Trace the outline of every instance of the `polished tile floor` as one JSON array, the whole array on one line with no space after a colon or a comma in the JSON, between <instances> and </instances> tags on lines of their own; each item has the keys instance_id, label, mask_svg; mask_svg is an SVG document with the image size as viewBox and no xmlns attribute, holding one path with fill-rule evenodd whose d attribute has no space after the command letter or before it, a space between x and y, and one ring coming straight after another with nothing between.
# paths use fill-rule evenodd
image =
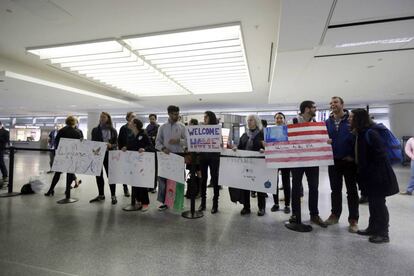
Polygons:
<instances>
[{"instance_id":1,"label":"polished tile floor","mask_svg":"<svg viewBox=\"0 0 414 276\"><path fill-rule=\"evenodd\" d=\"M106 185L107 201L90 205L89 200L97 194L94 177L81 176L83 183L80 188L73 190L73 196L80 199L75 204L59 205L55 201L64 197L63 177L56 190L56 196L49 198L39 194L0 199L0 275L196 275L414 275L414 197L395 195L387 200L390 213L390 243L381 245L370 244L365 237L347 233L347 209L344 205L344 213L339 224L325 229L316 226L312 233L298 233L287 230L282 223L290 217L282 212L271 213L270 209L273 203L270 196L267 201L267 213L263 218L255 215L256 199L252 200L253 212L250 216L242 217L238 214L242 206L231 203L226 187L221 192L219 213L213 215L206 211L204 218L193 220L183 219L179 213L172 211L158 212L155 195L151 194L150 210L146 213L122 211L122 207L129 203L129 198L124 198L121 186L118 186L118 205L111 205L109 198L109 189ZM16 156L15 173L15 190L20 190L21 186L40 171L48 169L48 156L44 154L19 152ZM326 169L321 169L319 207L322 218L326 218L330 212L330 191ZM405 187L409 174L409 168L396 168L401 190ZM367 204L360 207L360 227L366 228L368 215ZM308 220L306 194L302 207L304 220ZM211 195L209 194L208 209L211 208ZM48 175L47 186L52 176Z\"/></svg>"}]
</instances>

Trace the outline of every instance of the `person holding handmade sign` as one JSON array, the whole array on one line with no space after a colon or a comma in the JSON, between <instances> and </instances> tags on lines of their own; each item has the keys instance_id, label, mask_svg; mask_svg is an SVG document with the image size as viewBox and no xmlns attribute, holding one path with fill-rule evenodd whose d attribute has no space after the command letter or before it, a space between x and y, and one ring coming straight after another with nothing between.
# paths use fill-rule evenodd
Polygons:
<instances>
[{"instance_id":1,"label":"person holding handmade sign","mask_svg":"<svg viewBox=\"0 0 414 276\"><path fill-rule=\"evenodd\" d=\"M116 150L117 146L117 132L113 125L112 120L110 114L106 112L101 112L100 118L99 125L92 130L92 141L96 141L105 142L107 145L107 150L105 153L104 162L104 166L108 175L108 150ZM97 202L101 201L105 199L104 192L104 187L103 168L100 176L96 176L97 183L99 195L91 200L90 199L90 203ZM117 204L116 191L116 184L109 184L111 192L111 200L112 204Z\"/></svg>"},{"instance_id":2,"label":"person holding handmade sign","mask_svg":"<svg viewBox=\"0 0 414 276\"><path fill-rule=\"evenodd\" d=\"M290 213L290 197L291 193L290 176L290 168L281 168L283 169L278 169L277 173L279 178L279 172L281 173L282 179L282 184L283 188L285 205L284 210L285 213L288 214ZM274 115L275 123L276 126L281 126L286 125L286 121L285 116L282 112L279 112ZM274 204L271 209L272 212L275 212L279 210L279 191L277 187L277 192L273 195L274 203Z\"/></svg>"},{"instance_id":3,"label":"person holding handmade sign","mask_svg":"<svg viewBox=\"0 0 414 276\"><path fill-rule=\"evenodd\" d=\"M77 139L81 139L82 137L80 132L75 129L77 119L73 116L68 116L65 121L66 125L66 126L60 129L57 134L55 138L55 148L57 149L61 138ZM55 172L52 181L51 185L47 193L45 193L45 196L53 196L54 194L54 189L58 182L60 178L61 172ZM66 189L65 193L68 194L70 191L70 184L76 179L75 174L71 173L67 173L66 181L67 181Z\"/></svg>"},{"instance_id":4,"label":"person holding handmade sign","mask_svg":"<svg viewBox=\"0 0 414 276\"><path fill-rule=\"evenodd\" d=\"M138 151L141 153L147 151L155 151L155 150L149 138L143 129L143 124L141 120L134 118L128 123L128 127L131 131L132 135L128 137L126 146L122 147L123 151L129 150L130 151ZM132 187L132 196L140 206L138 207L144 212L148 210L149 202L150 204L148 193L148 188L142 187Z\"/></svg>"},{"instance_id":5,"label":"person holding handmade sign","mask_svg":"<svg viewBox=\"0 0 414 276\"><path fill-rule=\"evenodd\" d=\"M179 117L179 106L170 105L167 109L169 120L159 128L156 140L156 149L165 153L165 154L174 153L183 153L187 143L186 138L186 130L184 124L178 121ZM162 203L158 208L161 212L169 208L165 203L166 195L166 179L159 177L159 184L158 195L157 200Z\"/></svg>"},{"instance_id":6,"label":"person holding handmade sign","mask_svg":"<svg viewBox=\"0 0 414 276\"><path fill-rule=\"evenodd\" d=\"M206 208L206 196L208 173L208 168L210 168L211 182L214 189L213 202L211 213L214 214L218 212L219 187L218 182L219 174L220 156L220 152L200 152L200 163L202 179L201 186L201 204L198 211L204 211ZM206 111L204 115L204 125L217 125L218 121L216 116L214 112L210 111Z\"/></svg>"},{"instance_id":7,"label":"person holding handmade sign","mask_svg":"<svg viewBox=\"0 0 414 276\"><path fill-rule=\"evenodd\" d=\"M301 219L301 203L300 201L303 175L305 174L306 176L309 188L309 209L311 218L311 222L321 227L326 228L327 226L319 216L318 203L319 170L319 166L314 166L310 167L298 167L292 168L292 215L289 221L295 229L303 228L307 231L311 231L312 227L302 224ZM296 117L298 123L313 122L316 115L316 104L312 101L303 101L300 105L300 112L297 118Z\"/></svg>"},{"instance_id":8,"label":"person holding handmade sign","mask_svg":"<svg viewBox=\"0 0 414 276\"><path fill-rule=\"evenodd\" d=\"M132 137L132 132L130 128L129 127L130 122L134 119L135 119L136 115L134 112L127 112L126 117L125 116L127 123L121 127L119 132L118 139L118 148L121 149L125 147L126 147L128 139ZM127 185L123 183L124 194L125 198L130 196Z\"/></svg>"},{"instance_id":9,"label":"person holding handmade sign","mask_svg":"<svg viewBox=\"0 0 414 276\"><path fill-rule=\"evenodd\" d=\"M247 125L248 129L246 131L241 137L237 148L233 148L234 152L238 149L243 150L257 151L264 152L264 135L262 130L262 126L260 118L256 115L252 114L247 116ZM244 208L241 211L241 215L251 214L250 203L250 191L231 188L233 189L229 189L230 193L235 193L240 192L238 201L243 204ZM259 210L257 214L258 216L262 216L265 214L266 202L266 194L261 192L257 193L258 206Z\"/></svg>"}]
</instances>

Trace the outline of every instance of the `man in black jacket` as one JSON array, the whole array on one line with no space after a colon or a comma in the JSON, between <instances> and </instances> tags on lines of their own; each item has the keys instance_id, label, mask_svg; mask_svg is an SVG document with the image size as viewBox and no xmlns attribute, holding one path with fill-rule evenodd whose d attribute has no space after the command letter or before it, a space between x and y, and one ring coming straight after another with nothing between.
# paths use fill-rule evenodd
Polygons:
<instances>
[{"instance_id":1,"label":"man in black jacket","mask_svg":"<svg viewBox=\"0 0 414 276\"><path fill-rule=\"evenodd\" d=\"M149 124L146 128L146 130L148 137L149 137L152 144L155 148L155 141L158 133L159 125L157 122L157 115L155 114L150 114L149 117ZM155 177L154 184L154 188L150 188L149 190L151 193L155 193L157 188L158 177ZM157 170L156 173L157 175Z\"/></svg>"},{"instance_id":2,"label":"man in black jacket","mask_svg":"<svg viewBox=\"0 0 414 276\"><path fill-rule=\"evenodd\" d=\"M1 120L0 123L0 168L2 175L3 182L1 184L2 187L5 183L7 186L8 182L8 172L4 162L4 158L5 148L8 143L9 145L10 140L9 139L9 131L6 130L3 126Z\"/></svg>"},{"instance_id":3,"label":"man in black jacket","mask_svg":"<svg viewBox=\"0 0 414 276\"><path fill-rule=\"evenodd\" d=\"M133 135L131 130L128 127L128 123L132 121L132 120L136 118L136 114L133 112L127 112L126 117L127 123L121 127L119 132L118 139L118 148L121 149L127 146L127 142L129 137ZM123 184L124 194L127 197L131 196L128 190L128 186L125 184Z\"/></svg>"}]
</instances>

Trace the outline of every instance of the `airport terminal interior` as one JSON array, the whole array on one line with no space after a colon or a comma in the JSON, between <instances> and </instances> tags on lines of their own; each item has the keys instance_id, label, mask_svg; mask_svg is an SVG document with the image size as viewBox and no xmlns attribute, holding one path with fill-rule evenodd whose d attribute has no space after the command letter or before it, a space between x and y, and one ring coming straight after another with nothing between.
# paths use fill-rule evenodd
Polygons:
<instances>
[{"instance_id":1,"label":"airport terminal interior","mask_svg":"<svg viewBox=\"0 0 414 276\"><path fill-rule=\"evenodd\" d=\"M0 275L414 275L414 160L414 123L414 0L409 0L127 0L0 0ZM382 170L374 171L363 181L361 145L374 148L373 134L356 135L356 117L364 114L393 135L399 146L391 150L385 141L382 147L385 168L394 174L399 188L385 197L389 215L389 233L364 233L379 212L373 196L363 194L365 181L385 182ZM359 219L348 219L351 202L345 179L339 198L332 196L332 171L338 169L338 143L348 146L355 158L339 160L352 164L358 184ZM115 172L115 149L122 149L120 138L110 143L113 132L129 131L125 156L149 136L147 150L133 156L152 156L151 163L129 159ZM314 213L314 177L297 180L298 166L318 170L316 198L318 214ZM191 140L192 128L201 130L214 125L221 135ZM103 192L96 187L104 156L109 156L110 176L103 172ZM93 141L107 142L101 154L97 149L83 155L82 148ZM163 165L168 151L179 154L174 164ZM287 175L289 189L282 185L284 164L292 168ZM334 220L333 199L343 208L338 220ZM282 140L271 140L271 129L284 131ZM334 132L351 138L349 144L331 135L330 121ZM54 190L49 189L56 172L63 172ZM393 165L385 156L391 152L401 155ZM200 189L201 178L208 185L205 202ZM69 129L76 138L53 142L56 137L73 138L62 133ZM275 201L270 188L279 194L279 208L275 208ZM261 149L254 149L255 140L262 133ZM276 120L278 111L285 115L281 126ZM324 142L321 150L306 147L317 147L316 137ZM110 188L109 178L116 179L124 180ZM161 126L151 140L155 120ZM62 155L77 166L66 167ZM320 151L329 151L329 158L323 160ZM237 201L245 201L250 198L250 209ZM66 182L75 171L77 179ZM239 160L230 167L226 160ZM143 169L128 169L138 163ZM369 159L371 168L379 163ZM285 199L287 188L292 200ZM64 148L71 141L79 144ZM108 129L108 117L114 128ZM265 121L268 127L258 131ZM167 178L166 190L161 189Z\"/></svg>"}]
</instances>

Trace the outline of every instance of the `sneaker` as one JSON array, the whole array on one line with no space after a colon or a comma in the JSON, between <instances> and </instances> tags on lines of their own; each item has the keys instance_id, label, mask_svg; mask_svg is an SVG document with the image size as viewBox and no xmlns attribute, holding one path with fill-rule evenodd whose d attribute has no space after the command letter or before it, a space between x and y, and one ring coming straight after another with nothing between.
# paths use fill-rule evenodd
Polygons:
<instances>
[{"instance_id":1,"label":"sneaker","mask_svg":"<svg viewBox=\"0 0 414 276\"><path fill-rule=\"evenodd\" d=\"M117 204L117 200L116 196L111 196L111 201L112 205L113 205Z\"/></svg>"},{"instance_id":2,"label":"sneaker","mask_svg":"<svg viewBox=\"0 0 414 276\"><path fill-rule=\"evenodd\" d=\"M158 208L159 211L164 211L168 209L168 206L164 204L162 206L161 204Z\"/></svg>"},{"instance_id":3,"label":"sneaker","mask_svg":"<svg viewBox=\"0 0 414 276\"><path fill-rule=\"evenodd\" d=\"M339 222L339 218L334 214L331 214L328 218L328 219L323 222L327 225L333 225L338 223Z\"/></svg>"},{"instance_id":4,"label":"sneaker","mask_svg":"<svg viewBox=\"0 0 414 276\"><path fill-rule=\"evenodd\" d=\"M9 178L7 177L3 177L3 183L6 184L9 182Z\"/></svg>"},{"instance_id":5,"label":"sneaker","mask_svg":"<svg viewBox=\"0 0 414 276\"><path fill-rule=\"evenodd\" d=\"M276 205L276 204L272 206L271 211L272 212L273 212L279 211L279 205Z\"/></svg>"},{"instance_id":6,"label":"sneaker","mask_svg":"<svg viewBox=\"0 0 414 276\"><path fill-rule=\"evenodd\" d=\"M389 243L389 241L390 241L388 236L384 236L374 235L369 238L369 242L378 244L383 243Z\"/></svg>"},{"instance_id":7,"label":"sneaker","mask_svg":"<svg viewBox=\"0 0 414 276\"><path fill-rule=\"evenodd\" d=\"M358 232L358 228L357 221L355 220L350 220L348 230L351 233L356 233Z\"/></svg>"},{"instance_id":8,"label":"sneaker","mask_svg":"<svg viewBox=\"0 0 414 276\"><path fill-rule=\"evenodd\" d=\"M143 204L145 205L142 205L141 211L144 212L148 211L149 207L149 205L147 204Z\"/></svg>"},{"instance_id":9,"label":"sneaker","mask_svg":"<svg viewBox=\"0 0 414 276\"><path fill-rule=\"evenodd\" d=\"M91 203L97 202L105 200L105 196L101 195L98 196L94 198L89 201Z\"/></svg>"},{"instance_id":10,"label":"sneaker","mask_svg":"<svg viewBox=\"0 0 414 276\"><path fill-rule=\"evenodd\" d=\"M410 195L411 197L412 193L413 192L405 191L404 192L400 192L400 195Z\"/></svg>"},{"instance_id":11,"label":"sneaker","mask_svg":"<svg viewBox=\"0 0 414 276\"><path fill-rule=\"evenodd\" d=\"M265 214L265 209L259 209L259 211L257 213L258 216L264 216Z\"/></svg>"},{"instance_id":12,"label":"sneaker","mask_svg":"<svg viewBox=\"0 0 414 276\"><path fill-rule=\"evenodd\" d=\"M242 215L246 215L251 213L251 210L249 209L243 208L240 213Z\"/></svg>"},{"instance_id":13,"label":"sneaker","mask_svg":"<svg viewBox=\"0 0 414 276\"><path fill-rule=\"evenodd\" d=\"M285 206L284 208L284 212L285 214L289 214L291 211L290 207L289 206Z\"/></svg>"},{"instance_id":14,"label":"sneaker","mask_svg":"<svg viewBox=\"0 0 414 276\"><path fill-rule=\"evenodd\" d=\"M322 219L321 219L319 215L313 215L315 216L311 216L311 223L315 224L323 228L327 228L327 224L324 223Z\"/></svg>"}]
</instances>

